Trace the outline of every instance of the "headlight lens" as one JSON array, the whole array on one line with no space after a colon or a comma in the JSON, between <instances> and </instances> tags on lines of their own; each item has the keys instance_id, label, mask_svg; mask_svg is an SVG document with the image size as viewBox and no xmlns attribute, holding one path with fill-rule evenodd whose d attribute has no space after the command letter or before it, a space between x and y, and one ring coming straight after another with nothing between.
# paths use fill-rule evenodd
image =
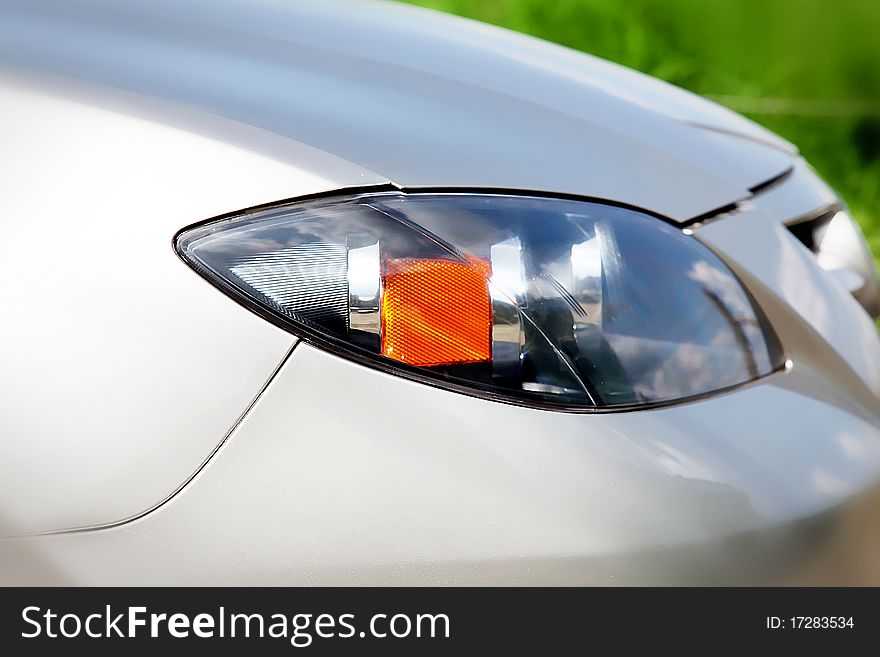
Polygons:
<instances>
[{"instance_id":1,"label":"headlight lens","mask_svg":"<svg viewBox=\"0 0 880 657\"><path fill-rule=\"evenodd\" d=\"M837 280L846 290L850 292L874 320L880 316L880 288L876 269L870 249L858 224L846 210L833 208L819 216L797 222L788 227L816 255L819 265Z\"/></svg>"},{"instance_id":2,"label":"headlight lens","mask_svg":"<svg viewBox=\"0 0 880 657\"><path fill-rule=\"evenodd\" d=\"M764 376L784 362L777 339L751 297L721 260L694 238L656 218L632 210L593 202L498 194L381 192L293 203L187 229L176 239L180 255L219 288L298 335L368 363L458 390L521 403L578 409L615 408L671 402L727 388Z\"/></svg>"}]
</instances>

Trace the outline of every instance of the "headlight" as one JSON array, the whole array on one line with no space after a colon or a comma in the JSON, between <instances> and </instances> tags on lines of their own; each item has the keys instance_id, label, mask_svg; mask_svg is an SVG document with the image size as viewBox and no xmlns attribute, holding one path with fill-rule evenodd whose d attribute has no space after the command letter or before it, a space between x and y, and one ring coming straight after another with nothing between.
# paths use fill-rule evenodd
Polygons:
<instances>
[{"instance_id":1,"label":"headlight","mask_svg":"<svg viewBox=\"0 0 880 657\"><path fill-rule=\"evenodd\" d=\"M848 290L871 316L876 319L880 314L880 288L876 269L870 249L859 226L848 212L836 206L815 216L805 218L789 224L789 230L816 255L819 265L837 280L844 288Z\"/></svg>"},{"instance_id":2,"label":"headlight","mask_svg":"<svg viewBox=\"0 0 880 657\"><path fill-rule=\"evenodd\" d=\"M384 369L457 390L509 401L574 409L614 408L665 403L724 389L756 379L783 364L777 340L754 301L723 262L696 239L654 217L633 210L592 202L498 194L381 192L293 203L190 228L179 235L176 246L184 259L223 291L297 335L347 356Z\"/></svg>"}]
</instances>

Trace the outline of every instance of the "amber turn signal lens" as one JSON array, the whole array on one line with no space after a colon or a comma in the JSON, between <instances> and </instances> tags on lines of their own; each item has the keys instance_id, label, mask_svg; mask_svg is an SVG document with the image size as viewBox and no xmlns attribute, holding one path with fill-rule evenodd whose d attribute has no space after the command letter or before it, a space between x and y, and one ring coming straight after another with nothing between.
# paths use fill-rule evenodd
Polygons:
<instances>
[{"instance_id":1,"label":"amber turn signal lens","mask_svg":"<svg viewBox=\"0 0 880 657\"><path fill-rule=\"evenodd\" d=\"M385 261L384 292L382 300L382 355L414 366L430 366L491 361L491 335L492 309L488 290L489 264L478 260L467 262L447 260L394 259Z\"/></svg>"}]
</instances>

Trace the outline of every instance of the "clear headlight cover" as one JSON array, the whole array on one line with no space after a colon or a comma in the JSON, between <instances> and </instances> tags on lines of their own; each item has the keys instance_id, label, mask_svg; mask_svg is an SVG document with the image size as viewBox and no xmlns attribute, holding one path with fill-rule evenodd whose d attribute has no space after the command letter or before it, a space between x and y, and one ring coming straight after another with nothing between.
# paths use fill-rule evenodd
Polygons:
<instances>
[{"instance_id":1,"label":"clear headlight cover","mask_svg":"<svg viewBox=\"0 0 880 657\"><path fill-rule=\"evenodd\" d=\"M525 404L576 409L616 408L667 403L733 387L768 374L784 362L777 340L757 305L722 261L696 239L654 217L628 209L592 202L500 194L379 192L300 202L249 213L184 230L176 239L180 256L220 289L295 334L341 354L387 370L465 392Z\"/></svg>"}]
</instances>

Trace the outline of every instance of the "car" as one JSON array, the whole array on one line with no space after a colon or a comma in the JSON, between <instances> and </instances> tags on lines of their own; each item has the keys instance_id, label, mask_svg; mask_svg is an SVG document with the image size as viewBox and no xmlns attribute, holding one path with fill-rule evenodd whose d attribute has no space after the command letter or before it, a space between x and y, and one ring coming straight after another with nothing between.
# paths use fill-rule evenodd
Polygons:
<instances>
[{"instance_id":1,"label":"car","mask_svg":"<svg viewBox=\"0 0 880 657\"><path fill-rule=\"evenodd\" d=\"M5 584L156 585L544 585L865 582L872 572L878 513L875 488L880 470L880 296L872 254L844 202L784 139L723 107L631 70L520 34L410 6L381 2L5 0L0 9L0 138L2 157L0 324L0 579Z\"/></svg>"}]
</instances>

